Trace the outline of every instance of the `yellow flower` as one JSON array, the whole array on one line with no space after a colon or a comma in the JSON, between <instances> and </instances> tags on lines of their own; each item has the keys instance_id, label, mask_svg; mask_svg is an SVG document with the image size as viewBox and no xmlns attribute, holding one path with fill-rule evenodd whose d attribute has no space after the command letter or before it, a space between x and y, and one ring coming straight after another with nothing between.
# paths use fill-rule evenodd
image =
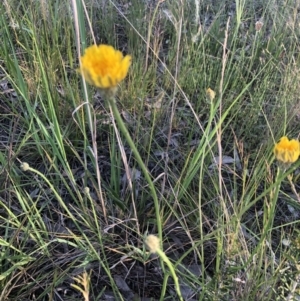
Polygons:
<instances>
[{"instance_id":1,"label":"yellow flower","mask_svg":"<svg viewBox=\"0 0 300 301\"><path fill-rule=\"evenodd\" d=\"M22 170L26 172L28 170L29 170L30 167L28 163L24 162L20 164L22 165L20 166Z\"/></svg>"},{"instance_id":2,"label":"yellow flower","mask_svg":"<svg viewBox=\"0 0 300 301\"><path fill-rule=\"evenodd\" d=\"M274 152L276 159L282 163L286 164L290 164L296 162L300 154L300 145L299 141L294 139L290 140L285 136L283 136L275 146L274 148Z\"/></svg>"},{"instance_id":3,"label":"yellow flower","mask_svg":"<svg viewBox=\"0 0 300 301\"><path fill-rule=\"evenodd\" d=\"M146 239L146 244L150 252L151 253L155 253L159 251L160 249L160 242L158 237L154 235L148 235Z\"/></svg>"},{"instance_id":4,"label":"yellow flower","mask_svg":"<svg viewBox=\"0 0 300 301\"><path fill-rule=\"evenodd\" d=\"M206 91L206 95L209 100L212 101L214 100L216 93L210 88L209 87Z\"/></svg>"},{"instance_id":5,"label":"yellow flower","mask_svg":"<svg viewBox=\"0 0 300 301\"><path fill-rule=\"evenodd\" d=\"M86 49L85 50L84 54L81 58L81 67L79 71L83 74L85 79L88 83L97 87L103 89L115 88L126 76L131 63L131 56L127 54L124 58L122 53L111 46L102 44L98 46L94 44Z\"/></svg>"}]
</instances>

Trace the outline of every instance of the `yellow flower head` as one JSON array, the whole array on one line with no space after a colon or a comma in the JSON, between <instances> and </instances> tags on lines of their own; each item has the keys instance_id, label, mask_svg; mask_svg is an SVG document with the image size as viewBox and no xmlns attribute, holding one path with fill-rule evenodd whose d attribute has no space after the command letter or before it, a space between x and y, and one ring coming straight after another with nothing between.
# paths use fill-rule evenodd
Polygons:
<instances>
[{"instance_id":1,"label":"yellow flower head","mask_svg":"<svg viewBox=\"0 0 300 301\"><path fill-rule=\"evenodd\" d=\"M156 253L160 248L160 242L158 237L154 235L148 235L145 242L146 242L146 244L151 254L152 253Z\"/></svg>"},{"instance_id":2,"label":"yellow flower head","mask_svg":"<svg viewBox=\"0 0 300 301\"><path fill-rule=\"evenodd\" d=\"M206 91L206 95L209 100L212 101L214 100L216 93L210 88L209 87Z\"/></svg>"},{"instance_id":3,"label":"yellow flower head","mask_svg":"<svg viewBox=\"0 0 300 301\"><path fill-rule=\"evenodd\" d=\"M124 58L122 53L111 46L102 44L98 46L94 44L86 49L85 50L84 54L81 58L81 67L79 71L83 74L86 81L90 84L102 89L115 88L126 76L131 63L131 56L127 55Z\"/></svg>"},{"instance_id":4,"label":"yellow flower head","mask_svg":"<svg viewBox=\"0 0 300 301\"><path fill-rule=\"evenodd\" d=\"M275 146L274 148L274 152L276 159L282 163L286 164L290 164L296 162L300 154L300 145L299 141L294 139L290 140L285 136L283 136Z\"/></svg>"}]
</instances>

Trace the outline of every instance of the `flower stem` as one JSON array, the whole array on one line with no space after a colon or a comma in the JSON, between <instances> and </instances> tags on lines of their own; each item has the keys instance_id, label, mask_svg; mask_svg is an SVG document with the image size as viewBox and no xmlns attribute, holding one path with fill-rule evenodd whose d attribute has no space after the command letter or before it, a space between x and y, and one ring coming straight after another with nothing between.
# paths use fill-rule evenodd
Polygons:
<instances>
[{"instance_id":1,"label":"flower stem","mask_svg":"<svg viewBox=\"0 0 300 301\"><path fill-rule=\"evenodd\" d=\"M277 183L276 187L275 188L270 194L270 198L271 204L270 209L268 215L268 224L267 228L271 228L273 224L275 214L275 210L278 199L280 189L282 180L279 179L282 177L283 171L282 169L278 167L277 170L276 178L275 179L275 183Z\"/></svg>"},{"instance_id":2,"label":"flower stem","mask_svg":"<svg viewBox=\"0 0 300 301\"><path fill-rule=\"evenodd\" d=\"M142 170L144 174L146 180L148 184L153 198L155 209L156 218L158 231L158 235L161 243L162 241L162 229L160 213L159 203L156 191L148 170L144 162L141 157L139 152L136 147L123 121L116 105L115 100L114 98L110 98L108 103L113 113L115 119L119 127L130 147L136 159L138 164Z\"/></svg>"},{"instance_id":3,"label":"flower stem","mask_svg":"<svg viewBox=\"0 0 300 301\"><path fill-rule=\"evenodd\" d=\"M181 294L180 287L177 275L176 274L173 266L171 262L167 256L164 252L163 250L159 249L156 252L163 261L165 262L169 269L170 273L172 276L174 281L175 289L180 301L183 301L182 295Z\"/></svg>"}]
</instances>

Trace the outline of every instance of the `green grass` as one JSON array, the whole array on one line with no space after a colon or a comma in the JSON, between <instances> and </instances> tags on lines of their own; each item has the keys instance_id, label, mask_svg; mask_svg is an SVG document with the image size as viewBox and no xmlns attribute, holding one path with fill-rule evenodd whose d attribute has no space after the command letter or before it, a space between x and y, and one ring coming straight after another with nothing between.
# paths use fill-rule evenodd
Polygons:
<instances>
[{"instance_id":1,"label":"green grass","mask_svg":"<svg viewBox=\"0 0 300 301\"><path fill-rule=\"evenodd\" d=\"M74 15L72 4L65 0L43 1L5 0L0 5L0 292L0 300L84 300L83 294L71 285L86 271L90 275L89 294L92 300L135 300L179 300L169 268L155 255L149 253L143 242L148 234L160 235L163 250L173 265L184 300L299 300L299 189L299 161L284 172L278 170L273 153L274 144L283 134L296 139L299 134L299 17L296 11L300 9L293 0L239 1L219 1L213 6L210 1L91 1L77 2L78 15ZM110 108L94 87L86 86L76 70L79 66L78 57L94 41L98 44L107 43L132 56L132 65L116 96L118 109L136 148L136 154L118 123L113 125ZM208 86L217 93L213 102L205 94ZM256 21L264 22L259 32L255 27ZM25 162L30 165L26 172L20 167Z\"/></svg>"}]
</instances>

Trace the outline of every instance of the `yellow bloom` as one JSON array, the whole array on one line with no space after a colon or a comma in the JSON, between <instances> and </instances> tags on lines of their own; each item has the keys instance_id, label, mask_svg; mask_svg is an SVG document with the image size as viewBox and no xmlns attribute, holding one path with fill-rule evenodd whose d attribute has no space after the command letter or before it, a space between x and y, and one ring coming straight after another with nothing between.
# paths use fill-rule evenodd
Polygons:
<instances>
[{"instance_id":1,"label":"yellow bloom","mask_svg":"<svg viewBox=\"0 0 300 301\"><path fill-rule=\"evenodd\" d=\"M124 58L123 55L120 51L114 49L112 46L108 45L101 44L100 46L93 45L85 49L84 55L81 58L81 67L79 71L83 74L86 81L90 84L102 89L115 88L119 82L121 82L126 76L131 63L131 56L127 55Z\"/></svg>"},{"instance_id":2,"label":"yellow bloom","mask_svg":"<svg viewBox=\"0 0 300 301\"><path fill-rule=\"evenodd\" d=\"M286 164L290 164L296 162L300 154L300 145L299 141L294 139L290 140L285 136L283 136L275 146L274 148L274 152L276 159L282 163Z\"/></svg>"},{"instance_id":3,"label":"yellow bloom","mask_svg":"<svg viewBox=\"0 0 300 301\"><path fill-rule=\"evenodd\" d=\"M151 253L155 253L159 251L160 249L160 242L158 237L154 235L148 235L146 239L146 244L150 252Z\"/></svg>"},{"instance_id":4,"label":"yellow bloom","mask_svg":"<svg viewBox=\"0 0 300 301\"><path fill-rule=\"evenodd\" d=\"M212 101L214 100L216 93L210 88L209 87L206 91L206 95L209 100Z\"/></svg>"},{"instance_id":5,"label":"yellow bloom","mask_svg":"<svg viewBox=\"0 0 300 301\"><path fill-rule=\"evenodd\" d=\"M26 172L28 170L29 170L30 167L28 163L24 162L20 164L22 165L20 166L22 170Z\"/></svg>"}]
</instances>

